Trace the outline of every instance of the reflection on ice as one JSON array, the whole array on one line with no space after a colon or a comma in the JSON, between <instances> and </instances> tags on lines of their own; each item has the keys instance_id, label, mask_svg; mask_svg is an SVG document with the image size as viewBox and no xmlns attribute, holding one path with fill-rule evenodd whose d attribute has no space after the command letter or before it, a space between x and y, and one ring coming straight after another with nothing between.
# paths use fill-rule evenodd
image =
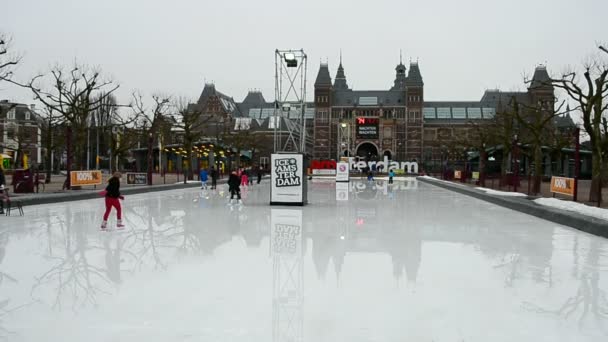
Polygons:
<instances>
[{"instance_id":1,"label":"reflection on ice","mask_svg":"<svg viewBox=\"0 0 608 342\"><path fill-rule=\"evenodd\" d=\"M608 335L608 302L606 298L608 263L606 240L592 236L411 180L389 184L385 181L339 183L316 180L310 183L309 205L302 208L269 208L267 185L243 190L244 206L229 205L220 192L192 190L130 196L124 203L125 231L98 232L97 228L102 212L99 200L31 207L27 216L0 220L0 335L17 341L54 340L80 341L89 338L93 328L95 340L104 341L130 336L137 340L174 340L186 335L202 340L283 341L362 340L487 340L480 326L493 328L498 340L554 340L601 341ZM532 322L536 329L520 330L521 322ZM158 330L152 322L160 322L171 329ZM59 328L74 329L72 335L61 334ZM104 327L91 322L104 321ZM139 327L132 333L126 327Z\"/></svg>"}]
</instances>

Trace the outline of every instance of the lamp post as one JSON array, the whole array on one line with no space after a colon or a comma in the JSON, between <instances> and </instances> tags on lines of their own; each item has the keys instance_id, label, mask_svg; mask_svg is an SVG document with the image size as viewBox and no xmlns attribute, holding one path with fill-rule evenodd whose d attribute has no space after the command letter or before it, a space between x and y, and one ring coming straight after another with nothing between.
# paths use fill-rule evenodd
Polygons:
<instances>
[{"instance_id":1,"label":"lamp post","mask_svg":"<svg viewBox=\"0 0 608 342\"><path fill-rule=\"evenodd\" d=\"M152 185L152 174L153 162L152 158L153 142L153 138L152 133L149 133L148 137L148 141L147 168L147 185Z\"/></svg>"},{"instance_id":2,"label":"lamp post","mask_svg":"<svg viewBox=\"0 0 608 342\"><path fill-rule=\"evenodd\" d=\"M512 152L513 160L513 165L514 169L513 176L513 186L514 192L517 192L518 181L519 171L518 150L518 138L517 134L514 135Z\"/></svg>"},{"instance_id":3,"label":"lamp post","mask_svg":"<svg viewBox=\"0 0 608 342\"><path fill-rule=\"evenodd\" d=\"M480 185L485 188L485 174L486 154L486 145L484 142L482 145L482 149L480 155L479 171Z\"/></svg>"}]
</instances>

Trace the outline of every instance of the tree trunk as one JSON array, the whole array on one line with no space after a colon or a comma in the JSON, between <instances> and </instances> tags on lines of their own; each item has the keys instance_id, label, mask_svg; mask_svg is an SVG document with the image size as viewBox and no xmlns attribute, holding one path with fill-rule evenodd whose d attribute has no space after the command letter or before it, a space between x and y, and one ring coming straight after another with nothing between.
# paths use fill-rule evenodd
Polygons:
<instances>
[{"instance_id":1,"label":"tree trunk","mask_svg":"<svg viewBox=\"0 0 608 342\"><path fill-rule=\"evenodd\" d=\"M600 202L601 204L602 199L601 192L602 184L601 186L602 171L602 167L603 159L600 151L595 147L592 151L592 179L589 197L589 202Z\"/></svg>"},{"instance_id":2,"label":"tree trunk","mask_svg":"<svg viewBox=\"0 0 608 342\"><path fill-rule=\"evenodd\" d=\"M51 129L49 129L49 131L47 135L46 144L46 153L45 162L46 174L45 183L48 184L51 182L51 176L52 172L51 168L52 162L52 136Z\"/></svg>"},{"instance_id":3,"label":"tree trunk","mask_svg":"<svg viewBox=\"0 0 608 342\"><path fill-rule=\"evenodd\" d=\"M534 149L534 155L535 171L533 179L532 194L537 195L541 192L541 188L542 174L539 170L541 168L542 162L542 156L543 158L542 152L541 145L537 143Z\"/></svg>"}]
</instances>

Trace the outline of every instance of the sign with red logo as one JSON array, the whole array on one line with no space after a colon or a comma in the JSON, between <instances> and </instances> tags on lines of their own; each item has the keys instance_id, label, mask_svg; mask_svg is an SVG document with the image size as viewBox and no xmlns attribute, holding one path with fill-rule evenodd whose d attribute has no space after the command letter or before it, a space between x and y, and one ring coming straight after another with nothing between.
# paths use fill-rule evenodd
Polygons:
<instances>
[{"instance_id":1,"label":"sign with red logo","mask_svg":"<svg viewBox=\"0 0 608 342\"><path fill-rule=\"evenodd\" d=\"M345 162L339 162L338 164L337 162L336 175L336 182L349 182L349 163Z\"/></svg>"},{"instance_id":2,"label":"sign with red logo","mask_svg":"<svg viewBox=\"0 0 608 342\"><path fill-rule=\"evenodd\" d=\"M379 129L379 119L377 118L358 117L356 120L356 135L358 139L378 139L379 133L378 135Z\"/></svg>"}]
</instances>

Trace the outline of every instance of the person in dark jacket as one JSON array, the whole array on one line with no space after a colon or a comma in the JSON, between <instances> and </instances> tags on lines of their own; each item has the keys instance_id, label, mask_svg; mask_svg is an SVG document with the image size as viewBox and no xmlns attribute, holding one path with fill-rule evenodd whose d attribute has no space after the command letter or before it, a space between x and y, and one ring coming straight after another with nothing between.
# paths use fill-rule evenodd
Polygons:
<instances>
[{"instance_id":1,"label":"person in dark jacket","mask_svg":"<svg viewBox=\"0 0 608 342\"><path fill-rule=\"evenodd\" d=\"M237 195L237 199L238 203L241 203L241 195L240 188L241 180L236 171L233 171L230 175L228 181L229 188L230 194L231 194L229 203L231 203L233 199L235 194Z\"/></svg>"},{"instance_id":2,"label":"person in dark jacket","mask_svg":"<svg viewBox=\"0 0 608 342\"><path fill-rule=\"evenodd\" d=\"M108 180L108 184L105 190L105 205L106 209L103 218L101 229L104 230L107 228L107 221L112 208L113 206L116 210L117 216L117 228L122 229L125 227L122 222L122 214L121 205L119 199L124 199L120 192L120 182L121 176L120 172L115 172L112 177Z\"/></svg>"},{"instance_id":3,"label":"person in dark jacket","mask_svg":"<svg viewBox=\"0 0 608 342\"><path fill-rule=\"evenodd\" d=\"M1 198L0 199L0 214L4 214L4 193L6 181L3 168L0 165L0 197L3 197Z\"/></svg>"},{"instance_id":4,"label":"person in dark jacket","mask_svg":"<svg viewBox=\"0 0 608 342\"><path fill-rule=\"evenodd\" d=\"M257 184L260 184L261 181L263 176L263 168L260 166L257 173Z\"/></svg>"},{"instance_id":5,"label":"person in dark jacket","mask_svg":"<svg viewBox=\"0 0 608 342\"><path fill-rule=\"evenodd\" d=\"M216 189L217 184L218 172L215 168L215 167L212 166L211 171L211 176L212 184L211 189Z\"/></svg>"}]
</instances>

